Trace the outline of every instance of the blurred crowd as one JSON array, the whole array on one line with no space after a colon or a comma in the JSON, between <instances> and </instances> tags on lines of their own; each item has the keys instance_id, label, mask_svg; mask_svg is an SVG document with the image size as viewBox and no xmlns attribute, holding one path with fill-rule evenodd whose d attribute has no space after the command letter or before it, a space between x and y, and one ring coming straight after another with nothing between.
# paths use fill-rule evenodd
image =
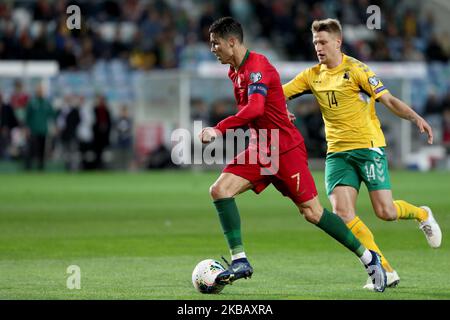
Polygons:
<instances>
[{"instance_id":1,"label":"blurred crowd","mask_svg":"<svg viewBox=\"0 0 450 320\"><path fill-rule=\"evenodd\" d=\"M56 59L63 70L89 69L98 59L120 58L131 68L146 70L160 68L190 67L201 61L210 60L208 27L217 17L231 14L244 23L247 43L252 49L261 51L273 59L293 60L316 60L311 42L310 25L313 20L329 17L339 18L343 25L346 38L344 51L362 60L393 61L448 61L450 54L450 38L447 31L437 35L433 12L421 10L421 6L408 5L409 1L327 0L306 0L302 1L288 0L271 1L267 0L183 0L125 0L73 1L61 0L7 1L0 2L0 59ZM367 6L376 4L381 8L381 30L369 31L366 26L368 16L366 12ZM69 30L66 25L67 7L73 3L81 8L81 29Z\"/></svg>"},{"instance_id":2,"label":"blurred crowd","mask_svg":"<svg viewBox=\"0 0 450 320\"><path fill-rule=\"evenodd\" d=\"M126 104L120 107L117 117L113 114L104 96L99 94L92 103L85 101L83 96L75 94L66 95L62 104L59 108L55 108L51 100L46 97L45 90L41 83L37 84L33 94L28 93L20 80L16 80L14 90L8 102L3 96L0 90L0 160L12 160L23 163L24 170L45 170L47 159L62 159L66 171L116 169L128 170L133 166L133 122Z\"/></svg>"}]
</instances>

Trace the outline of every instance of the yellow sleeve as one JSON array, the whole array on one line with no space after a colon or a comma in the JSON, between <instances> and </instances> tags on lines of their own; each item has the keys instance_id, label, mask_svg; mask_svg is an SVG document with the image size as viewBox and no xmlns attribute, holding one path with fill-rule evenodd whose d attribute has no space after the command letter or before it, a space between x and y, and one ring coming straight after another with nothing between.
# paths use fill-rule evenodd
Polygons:
<instances>
[{"instance_id":1,"label":"yellow sleeve","mask_svg":"<svg viewBox=\"0 0 450 320\"><path fill-rule=\"evenodd\" d=\"M290 100L295 98L301 95L306 93L310 93L310 89L308 79L308 75L307 77L308 70L305 70L300 73L293 79L287 83L282 86L283 88L284 95L287 100Z\"/></svg>"},{"instance_id":2,"label":"yellow sleeve","mask_svg":"<svg viewBox=\"0 0 450 320\"><path fill-rule=\"evenodd\" d=\"M358 85L368 94L376 100L384 94L389 92L387 88L383 84L382 82L376 75L372 70L365 65L362 65L365 67L364 70L360 67L355 68L357 76L358 81Z\"/></svg>"}]
</instances>

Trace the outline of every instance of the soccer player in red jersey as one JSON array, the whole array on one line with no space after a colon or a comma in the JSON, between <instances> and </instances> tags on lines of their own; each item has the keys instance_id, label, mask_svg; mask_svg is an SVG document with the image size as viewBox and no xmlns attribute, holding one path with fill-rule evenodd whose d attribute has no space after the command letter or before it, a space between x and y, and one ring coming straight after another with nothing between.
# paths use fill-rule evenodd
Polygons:
<instances>
[{"instance_id":1,"label":"soccer player in red jersey","mask_svg":"<svg viewBox=\"0 0 450 320\"><path fill-rule=\"evenodd\" d=\"M308 167L307 156L303 138L289 119L283 90L278 72L263 55L248 50L243 43L243 32L240 23L230 17L224 17L215 21L209 28L211 50L222 64L230 64L228 76L233 83L238 112L220 122L214 127L203 128L198 138L204 143L208 143L228 130L248 125L251 131L249 147L228 164L210 189L210 193L219 216L220 222L231 252L232 263L227 270L218 275L216 282L220 284L228 284L238 279L250 277L254 271L247 259L242 242L240 216L234 197L239 194L251 189L258 194L271 183L285 196L290 197L306 220L316 225L357 255L373 280L375 291L383 292L386 285L385 271L381 265L378 254L365 248L350 231L340 217L323 208L319 201L314 181Z\"/></svg>"}]
</instances>

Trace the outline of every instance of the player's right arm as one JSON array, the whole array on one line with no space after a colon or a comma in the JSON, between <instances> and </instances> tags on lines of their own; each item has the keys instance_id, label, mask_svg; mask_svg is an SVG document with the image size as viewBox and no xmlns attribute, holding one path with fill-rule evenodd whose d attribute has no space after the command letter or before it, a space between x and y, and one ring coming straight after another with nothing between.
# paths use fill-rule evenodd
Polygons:
<instances>
[{"instance_id":1,"label":"player's right arm","mask_svg":"<svg viewBox=\"0 0 450 320\"><path fill-rule=\"evenodd\" d=\"M308 70L305 70L300 73L293 79L287 83L282 86L283 90L286 100L290 100L300 96L304 94L311 93L311 89L309 85L308 77L307 76Z\"/></svg>"}]
</instances>

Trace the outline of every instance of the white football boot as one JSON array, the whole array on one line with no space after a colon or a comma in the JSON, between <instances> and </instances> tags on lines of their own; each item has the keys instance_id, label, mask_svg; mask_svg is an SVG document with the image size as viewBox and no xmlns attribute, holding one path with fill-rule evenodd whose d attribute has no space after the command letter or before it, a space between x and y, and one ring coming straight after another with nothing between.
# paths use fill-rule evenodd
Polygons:
<instances>
[{"instance_id":1,"label":"white football boot","mask_svg":"<svg viewBox=\"0 0 450 320\"><path fill-rule=\"evenodd\" d=\"M387 287L392 288L393 288L397 287L400 281L400 278L395 270L392 271L394 272L387 272L386 270L387 283ZM372 281L373 280L369 277L367 281L365 286L363 288L368 290L373 291L374 289Z\"/></svg>"},{"instance_id":2,"label":"white football boot","mask_svg":"<svg viewBox=\"0 0 450 320\"><path fill-rule=\"evenodd\" d=\"M372 284L372 290L376 292L384 292L387 285L387 278L385 270L381 263L381 258L379 254L372 250L369 251L372 257L370 263L366 264L363 263L366 270L369 275L369 278Z\"/></svg>"},{"instance_id":3,"label":"white football boot","mask_svg":"<svg viewBox=\"0 0 450 320\"><path fill-rule=\"evenodd\" d=\"M428 217L426 221L420 222L419 228L423 231L425 235L429 245L433 248L439 248L441 244L442 238L442 233L440 228L434 217L430 208L426 206L422 206L420 207L424 209L428 212Z\"/></svg>"}]
</instances>

